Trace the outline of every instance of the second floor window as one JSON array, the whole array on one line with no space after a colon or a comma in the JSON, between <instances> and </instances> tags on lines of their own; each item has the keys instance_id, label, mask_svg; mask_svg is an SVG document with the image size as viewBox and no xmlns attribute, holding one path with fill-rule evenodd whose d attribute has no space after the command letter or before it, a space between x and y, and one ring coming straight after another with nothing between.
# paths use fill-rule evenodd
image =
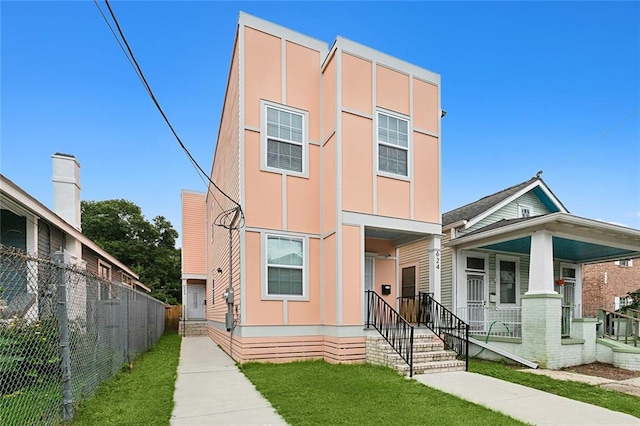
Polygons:
<instances>
[{"instance_id":1,"label":"second floor window","mask_svg":"<svg viewBox=\"0 0 640 426\"><path fill-rule=\"evenodd\" d=\"M303 173L304 133L304 115L270 106L266 106L266 136L267 144L266 163L267 167L285 170L299 173Z\"/></svg>"},{"instance_id":2,"label":"second floor window","mask_svg":"<svg viewBox=\"0 0 640 426\"><path fill-rule=\"evenodd\" d=\"M409 142L408 121L400 118L378 112L378 127L377 131L378 149L378 169L379 171L402 176L408 176L409 146Z\"/></svg>"}]
</instances>

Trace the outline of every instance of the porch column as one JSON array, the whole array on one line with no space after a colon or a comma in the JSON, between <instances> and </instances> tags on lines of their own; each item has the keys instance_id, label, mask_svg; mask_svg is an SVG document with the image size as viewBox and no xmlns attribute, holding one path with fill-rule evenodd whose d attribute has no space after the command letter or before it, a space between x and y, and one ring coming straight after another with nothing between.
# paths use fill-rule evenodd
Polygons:
<instances>
[{"instance_id":1,"label":"porch column","mask_svg":"<svg viewBox=\"0 0 640 426\"><path fill-rule=\"evenodd\" d=\"M551 232L543 230L535 232L531 237L529 281L529 286L526 295L547 294L558 294L554 289L553 258L553 245Z\"/></svg>"},{"instance_id":2,"label":"porch column","mask_svg":"<svg viewBox=\"0 0 640 426\"><path fill-rule=\"evenodd\" d=\"M441 239L440 235L432 235L429 239L429 288L432 293L434 298L437 302L441 303Z\"/></svg>"}]
</instances>

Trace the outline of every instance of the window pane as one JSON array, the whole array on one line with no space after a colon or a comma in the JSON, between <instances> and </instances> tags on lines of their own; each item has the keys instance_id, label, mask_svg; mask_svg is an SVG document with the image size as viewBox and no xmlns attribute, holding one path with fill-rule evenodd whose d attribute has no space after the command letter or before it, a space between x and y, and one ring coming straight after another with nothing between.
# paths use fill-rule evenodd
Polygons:
<instances>
[{"instance_id":1,"label":"window pane","mask_svg":"<svg viewBox=\"0 0 640 426\"><path fill-rule=\"evenodd\" d=\"M301 131L302 129L302 115L292 114L292 127Z\"/></svg>"},{"instance_id":2,"label":"window pane","mask_svg":"<svg viewBox=\"0 0 640 426\"><path fill-rule=\"evenodd\" d=\"M380 145L379 148L379 168L381 171L407 176L407 151L386 146Z\"/></svg>"},{"instance_id":3,"label":"window pane","mask_svg":"<svg viewBox=\"0 0 640 426\"><path fill-rule=\"evenodd\" d=\"M278 121L278 111L272 108L268 107L267 108L267 121L270 122L277 123Z\"/></svg>"},{"instance_id":4,"label":"window pane","mask_svg":"<svg viewBox=\"0 0 640 426\"><path fill-rule=\"evenodd\" d=\"M562 273L563 278L575 278L576 276L576 270L573 268L563 268Z\"/></svg>"},{"instance_id":5,"label":"window pane","mask_svg":"<svg viewBox=\"0 0 640 426\"><path fill-rule=\"evenodd\" d=\"M303 265L302 259L303 253L303 244L302 240L285 238L283 237L268 237L267 244L267 260L269 264L300 266Z\"/></svg>"},{"instance_id":6,"label":"window pane","mask_svg":"<svg viewBox=\"0 0 640 426\"><path fill-rule=\"evenodd\" d=\"M302 269L293 269L277 267L268 267L268 294L273 295L303 295L302 274Z\"/></svg>"},{"instance_id":7,"label":"window pane","mask_svg":"<svg viewBox=\"0 0 640 426\"><path fill-rule=\"evenodd\" d=\"M267 166L282 169L298 172L302 172L302 146L297 144L293 144L272 140L267 140Z\"/></svg>"},{"instance_id":8,"label":"window pane","mask_svg":"<svg viewBox=\"0 0 640 426\"><path fill-rule=\"evenodd\" d=\"M516 303L516 266L515 262L509 261L499 261L500 281L500 303Z\"/></svg>"},{"instance_id":9,"label":"window pane","mask_svg":"<svg viewBox=\"0 0 640 426\"><path fill-rule=\"evenodd\" d=\"M415 280L416 270L415 266L411 266L413 267L402 268L402 297L406 297L415 296Z\"/></svg>"},{"instance_id":10,"label":"window pane","mask_svg":"<svg viewBox=\"0 0 640 426\"><path fill-rule=\"evenodd\" d=\"M485 260L482 258L478 258L468 257L467 260L467 266L466 264L467 269L482 270L486 269L485 268Z\"/></svg>"}]
</instances>

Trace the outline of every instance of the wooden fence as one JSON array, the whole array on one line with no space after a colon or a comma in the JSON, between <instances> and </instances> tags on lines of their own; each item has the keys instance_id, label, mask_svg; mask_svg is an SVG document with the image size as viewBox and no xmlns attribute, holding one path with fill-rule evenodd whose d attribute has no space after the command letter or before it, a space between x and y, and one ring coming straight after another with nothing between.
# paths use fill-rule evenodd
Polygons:
<instances>
[{"instance_id":1,"label":"wooden fence","mask_svg":"<svg viewBox=\"0 0 640 426\"><path fill-rule=\"evenodd\" d=\"M181 305L165 305L165 330L173 330L177 331L178 329L179 319L181 315L182 309Z\"/></svg>"}]
</instances>

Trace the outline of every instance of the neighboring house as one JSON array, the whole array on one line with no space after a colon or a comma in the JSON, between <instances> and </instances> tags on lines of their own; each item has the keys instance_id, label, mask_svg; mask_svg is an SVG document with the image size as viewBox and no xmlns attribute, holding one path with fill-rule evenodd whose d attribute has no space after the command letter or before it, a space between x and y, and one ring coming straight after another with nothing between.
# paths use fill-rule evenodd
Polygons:
<instances>
[{"instance_id":1,"label":"neighboring house","mask_svg":"<svg viewBox=\"0 0 640 426\"><path fill-rule=\"evenodd\" d=\"M365 290L376 290L391 306L402 293L398 253L401 246L423 238L439 249L440 229L440 75L340 37L330 45L246 14L240 14L210 179L244 207L244 226L231 232L214 224L222 211L233 206L212 186L205 195L183 191L183 286L184 320L197 320L213 339L237 361L323 358L333 363L365 360ZM436 249L423 261L432 266L427 274L432 283L439 280ZM233 295L223 300L231 281Z\"/></svg>"},{"instance_id":2,"label":"neighboring house","mask_svg":"<svg viewBox=\"0 0 640 426\"><path fill-rule=\"evenodd\" d=\"M640 258L627 258L609 262L583 266L583 315L596 316L600 309L615 311L626 306L629 302L628 293L640 290Z\"/></svg>"},{"instance_id":3,"label":"neighboring house","mask_svg":"<svg viewBox=\"0 0 640 426\"><path fill-rule=\"evenodd\" d=\"M487 338L493 346L550 368L556 368L596 361L596 319L583 318L583 265L615 259L637 257L640 253L640 231L571 215L541 178L539 173L536 177L443 214L442 266L441 284L429 280L427 254L431 247L428 242L418 242L400 249L400 266L404 277L406 268L416 267L417 271L406 274L411 280L406 284L408 296L412 290L435 293L442 303L470 325L470 332L483 342Z\"/></svg>"},{"instance_id":4,"label":"neighboring house","mask_svg":"<svg viewBox=\"0 0 640 426\"><path fill-rule=\"evenodd\" d=\"M65 262L76 265L108 280L125 284L129 287L147 292L151 290L138 281L138 275L81 233L79 165L74 156L57 153L53 157L53 179L54 207L52 211L4 176L0 174L0 244L18 249L37 256L49 256L58 251L63 251ZM33 301L31 317L37 314L39 292L42 290L37 282L31 282L26 278L6 280L1 283L3 290L1 298L7 304L20 295L27 296Z\"/></svg>"}]
</instances>

